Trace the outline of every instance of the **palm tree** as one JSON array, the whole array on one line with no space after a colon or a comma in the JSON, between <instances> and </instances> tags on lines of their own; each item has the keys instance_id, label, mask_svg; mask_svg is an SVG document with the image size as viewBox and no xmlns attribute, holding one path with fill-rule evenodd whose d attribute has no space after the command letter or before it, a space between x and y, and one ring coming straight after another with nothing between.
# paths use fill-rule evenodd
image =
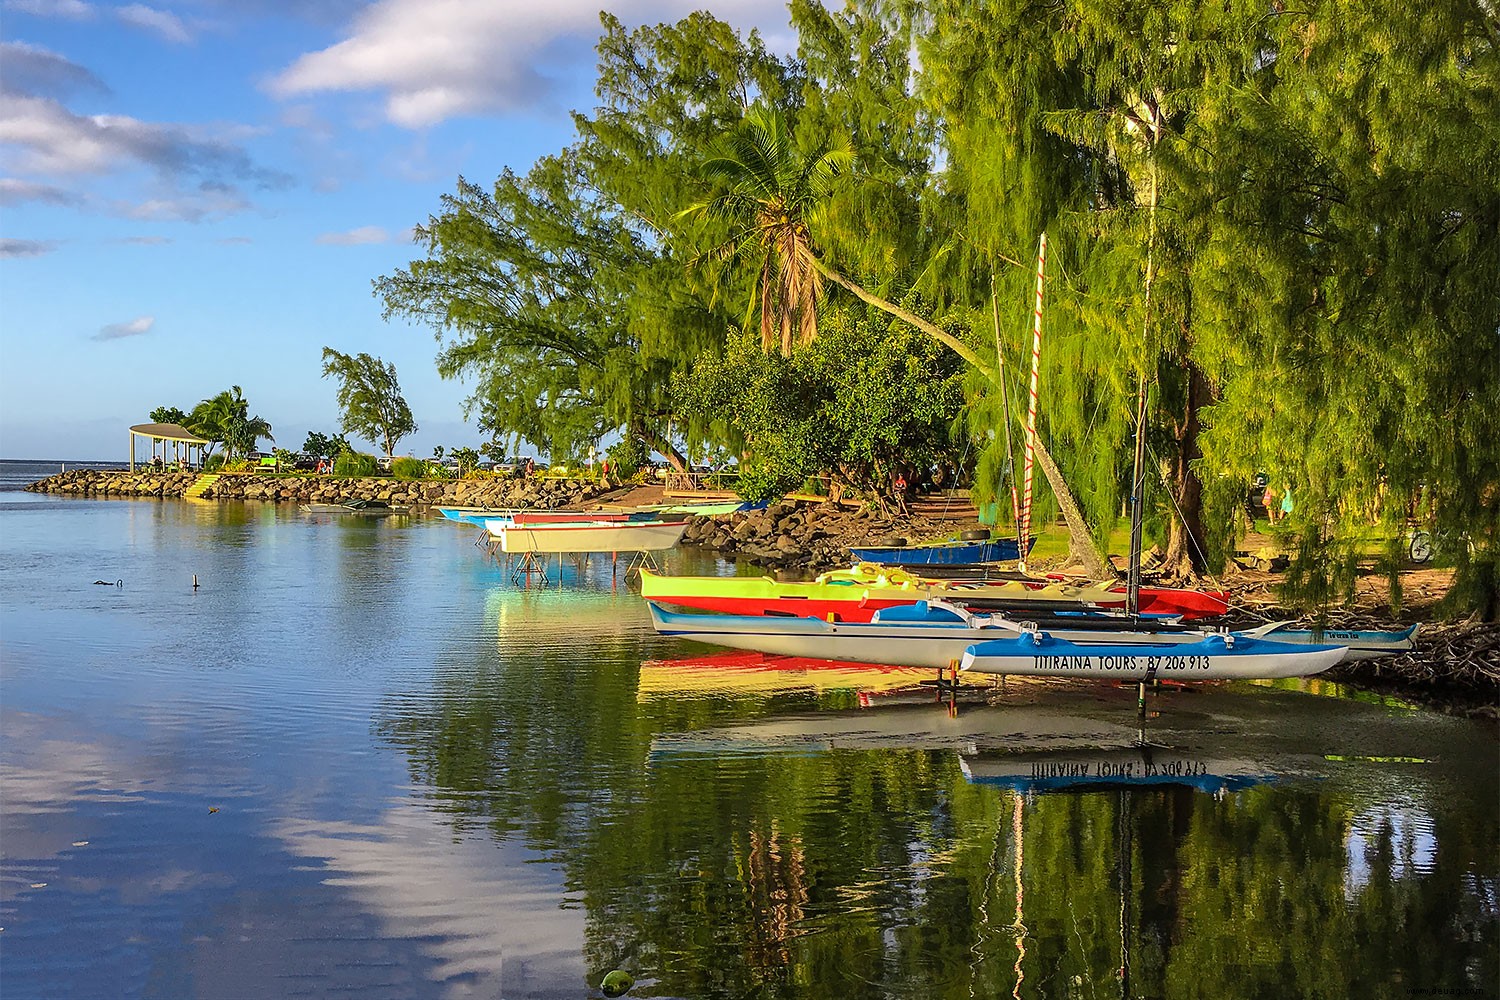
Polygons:
<instances>
[{"instance_id":1,"label":"palm tree","mask_svg":"<svg viewBox=\"0 0 1500 1000\"><path fill-rule=\"evenodd\" d=\"M803 344L816 337L816 308L825 280L840 286L868 304L898 318L947 346L992 381L998 381L997 371L957 337L899 305L869 291L831 267L821 257L811 230L825 219L837 178L855 162L852 152L829 143L801 155L793 142L786 121L778 109L757 105L725 136L723 149L702 164L704 174L727 185L727 192L677 213L679 218L698 216L729 222L731 237L706 253L711 258L733 262L753 252L759 255L760 269L746 319L759 301L762 345L767 352L779 341L783 356L791 354L794 330ZM1062 510L1070 535L1070 553L1096 578L1113 575L1094 544L1080 508L1047 450L1037 441L1037 459Z\"/></svg>"},{"instance_id":2,"label":"palm tree","mask_svg":"<svg viewBox=\"0 0 1500 1000\"><path fill-rule=\"evenodd\" d=\"M679 217L701 216L730 223L729 238L706 253L713 259L730 262L752 255L758 260L757 293L748 304L747 321L759 302L762 346L768 352L778 343L783 356L790 356L794 342L808 344L816 335L816 306L822 290L822 280L809 228L827 204L835 179L854 162L849 149L825 145L803 156L795 147L783 116L774 109L758 106L751 108L738 127L726 135L722 152L702 163L703 174L726 185L725 193L680 212Z\"/></svg>"},{"instance_id":3,"label":"palm tree","mask_svg":"<svg viewBox=\"0 0 1500 1000\"><path fill-rule=\"evenodd\" d=\"M199 403L189 416L189 429L215 443L223 443L225 450L225 458L229 459L255 451L259 438L264 437L274 441L270 424L258 415L253 417L249 415L248 401L244 398L241 387L237 385Z\"/></svg>"}]
</instances>

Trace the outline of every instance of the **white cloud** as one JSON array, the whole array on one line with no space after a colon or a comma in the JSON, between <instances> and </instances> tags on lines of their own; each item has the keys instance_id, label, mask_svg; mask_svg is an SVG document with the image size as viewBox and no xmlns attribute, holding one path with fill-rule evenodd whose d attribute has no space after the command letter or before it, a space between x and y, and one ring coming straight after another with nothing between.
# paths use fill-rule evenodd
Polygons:
<instances>
[{"instance_id":1,"label":"white cloud","mask_svg":"<svg viewBox=\"0 0 1500 1000\"><path fill-rule=\"evenodd\" d=\"M94 17L94 8L81 0L9 0L5 5L6 9L35 16L80 21Z\"/></svg>"},{"instance_id":2,"label":"white cloud","mask_svg":"<svg viewBox=\"0 0 1500 1000\"><path fill-rule=\"evenodd\" d=\"M92 339L98 341L106 341L143 335L149 332L154 326L154 317L148 316L142 316L130 321L105 325Z\"/></svg>"},{"instance_id":3,"label":"white cloud","mask_svg":"<svg viewBox=\"0 0 1500 1000\"><path fill-rule=\"evenodd\" d=\"M57 247L56 242L7 238L0 238L0 258L16 258L40 256L54 251Z\"/></svg>"},{"instance_id":4,"label":"white cloud","mask_svg":"<svg viewBox=\"0 0 1500 1000\"><path fill-rule=\"evenodd\" d=\"M56 186L15 178L0 178L0 205L16 205L28 202L43 202L60 205L76 204L82 200L79 196Z\"/></svg>"},{"instance_id":5,"label":"white cloud","mask_svg":"<svg viewBox=\"0 0 1500 1000\"><path fill-rule=\"evenodd\" d=\"M0 61L5 67L4 75L0 79L0 93L24 95L44 94L57 95L77 89L88 89L106 93L110 90L92 71L48 49L22 42L0 42Z\"/></svg>"},{"instance_id":6,"label":"white cloud","mask_svg":"<svg viewBox=\"0 0 1500 1000\"><path fill-rule=\"evenodd\" d=\"M317 237L316 242L325 245L348 246L386 243L390 241L389 235L385 229L377 226L365 226L341 233L326 233Z\"/></svg>"},{"instance_id":7,"label":"white cloud","mask_svg":"<svg viewBox=\"0 0 1500 1000\"><path fill-rule=\"evenodd\" d=\"M181 20L172 13L137 3L116 9L115 14L123 22L155 33L167 41L178 44L186 44L193 39Z\"/></svg>"},{"instance_id":8,"label":"white cloud","mask_svg":"<svg viewBox=\"0 0 1500 1000\"><path fill-rule=\"evenodd\" d=\"M254 166L242 147L183 126L154 123L119 115L76 115L53 99L21 96L6 101L0 109L0 140L19 149L19 167L28 172L50 175L63 174L104 173L132 163L149 166L167 174L229 175L254 181L266 187L285 186L289 177Z\"/></svg>"},{"instance_id":9,"label":"white cloud","mask_svg":"<svg viewBox=\"0 0 1500 1000\"><path fill-rule=\"evenodd\" d=\"M211 185L202 185L200 189L136 202L117 202L111 207L115 214L141 221L172 221L196 222L221 218L248 210L252 206L232 189Z\"/></svg>"},{"instance_id":10,"label":"white cloud","mask_svg":"<svg viewBox=\"0 0 1500 1000\"><path fill-rule=\"evenodd\" d=\"M381 90L386 93L385 110L390 121L409 128L427 127L457 116L513 111L533 107L552 90L544 65L554 44L569 39L590 42L599 35L599 0L555 0L549 3L477 3L472 0L379 0L356 15L347 38L326 49L305 54L268 83L271 93L283 98L320 92ZM702 6L701 0L619 0L610 10L628 24L678 19ZM714 14L741 27L785 24L786 16L784 0L722 0Z\"/></svg>"},{"instance_id":11,"label":"white cloud","mask_svg":"<svg viewBox=\"0 0 1500 1000\"><path fill-rule=\"evenodd\" d=\"M121 238L117 242L128 245L149 246L153 246L166 245L172 242L170 238L162 236L134 236Z\"/></svg>"}]
</instances>

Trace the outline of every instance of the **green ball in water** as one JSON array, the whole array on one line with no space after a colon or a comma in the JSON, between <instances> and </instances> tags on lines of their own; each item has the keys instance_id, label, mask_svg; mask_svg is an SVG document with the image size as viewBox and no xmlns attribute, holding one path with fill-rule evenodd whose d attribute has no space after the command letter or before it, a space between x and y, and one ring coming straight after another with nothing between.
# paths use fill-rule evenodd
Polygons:
<instances>
[{"instance_id":1,"label":"green ball in water","mask_svg":"<svg viewBox=\"0 0 1500 1000\"><path fill-rule=\"evenodd\" d=\"M601 984L601 989L606 997L620 997L630 990L634 984L633 978L627 973L621 970L614 970L605 975Z\"/></svg>"}]
</instances>

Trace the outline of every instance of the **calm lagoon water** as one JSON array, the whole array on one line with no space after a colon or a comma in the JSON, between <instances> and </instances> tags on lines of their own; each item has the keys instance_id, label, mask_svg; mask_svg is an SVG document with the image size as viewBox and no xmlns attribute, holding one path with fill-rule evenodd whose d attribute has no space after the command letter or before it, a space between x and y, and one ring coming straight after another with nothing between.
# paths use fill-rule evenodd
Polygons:
<instances>
[{"instance_id":1,"label":"calm lagoon water","mask_svg":"<svg viewBox=\"0 0 1500 1000\"><path fill-rule=\"evenodd\" d=\"M470 532L437 519L316 517L263 505L60 499L0 491L0 997L590 997L609 969L629 970L637 997L1494 997L1500 987L1500 781L1492 729L1388 701L1247 685L1160 696L1144 732L1137 731L1133 691L1077 683L1014 684L957 712L893 690L911 676L766 669L752 658L655 637L641 602L600 563L525 587L473 546ZM670 570L733 572L707 559L674 552Z\"/></svg>"}]
</instances>

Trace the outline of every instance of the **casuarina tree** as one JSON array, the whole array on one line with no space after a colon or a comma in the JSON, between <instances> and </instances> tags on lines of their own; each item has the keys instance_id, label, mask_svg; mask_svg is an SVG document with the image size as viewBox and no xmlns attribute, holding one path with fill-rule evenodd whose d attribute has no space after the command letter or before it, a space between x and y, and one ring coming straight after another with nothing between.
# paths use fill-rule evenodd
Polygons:
<instances>
[{"instance_id":1,"label":"casuarina tree","mask_svg":"<svg viewBox=\"0 0 1500 1000\"><path fill-rule=\"evenodd\" d=\"M391 458L397 441L418 429L410 409L401 392L394 365L365 353L349 356L326 346L323 351L323 377L333 376L340 382L336 398L340 409L342 430L374 442L382 447L387 458Z\"/></svg>"}]
</instances>

